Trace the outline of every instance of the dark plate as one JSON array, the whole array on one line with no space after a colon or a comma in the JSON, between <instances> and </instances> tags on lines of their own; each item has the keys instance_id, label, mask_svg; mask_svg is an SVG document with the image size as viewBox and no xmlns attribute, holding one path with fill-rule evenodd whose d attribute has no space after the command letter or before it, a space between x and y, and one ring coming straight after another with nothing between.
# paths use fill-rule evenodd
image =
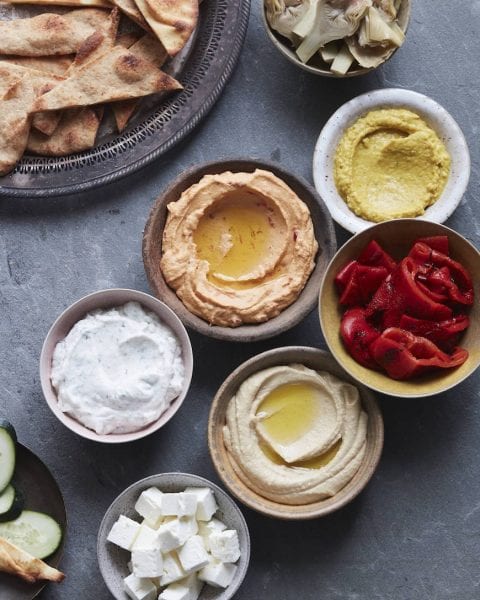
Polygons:
<instances>
[{"instance_id":1,"label":"dark plate","mask_svg":"<svg viewBox=\"0 0 480 600\"><path fill-rule=\"evenodd\" d=\"M142 168L170 149L192 131L212 107L224 88L238 59L247 29L251 0L203 0L200 7L199 23L192 46L178 78L184 86L183 91L154 102L145 101L125 132L120 135L100 135L99 145L90 151L59 158L49 158L25 156L12 173L0 179L0 196L19 197L43 197L81 192L112 182Z\"/></svg>"},{"instance_id":2,"label":"dark plate","mask_svg":"<svg viewBox=\"0 0 480 600\"><path fill-rule=\"evenodd\" d=\"M64 535L60 547L46 562L55 568L59 565L63 552L67 522L65 507L61 492L55 480L45 464L28 449L20 444L17 444L17 461L14 482L25 495L25 509L43 512L54 518L61 525ZM18 578L0 572L0 600L30 600L36 597L45 586L46 581L31 585Z\"/></svg>"}]
</instances>

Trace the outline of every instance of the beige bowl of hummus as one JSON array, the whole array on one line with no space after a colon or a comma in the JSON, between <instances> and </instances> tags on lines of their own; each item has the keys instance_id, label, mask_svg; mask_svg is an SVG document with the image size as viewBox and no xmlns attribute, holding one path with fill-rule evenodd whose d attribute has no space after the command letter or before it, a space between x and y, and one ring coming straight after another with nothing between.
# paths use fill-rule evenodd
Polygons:
<instances>
[{"instance_id":1,"label":"beige bowl of hummus","mask_svg":"<svg viewBox=\"0 0 480 600\"><path fill-rule=\"evenodd\" d=\"M174 312L156 298L136 290L115 288L99 291L85 296L66 309L51 326L44 342L40 358L40 379L43 393L49 407L57 418L74 433L91 440L106 443L123 443L143 438L160 429L176 414L185 399L191 382L193 367L193 355L190 341L184 326Z\"/></svg>"},{"instance_id":2,"label":"beige bowl of hummus","mask_svg":"<svg viewBox=\"0 0 480 600\"><path fill-rule=\"evenodd\" d=\"M250 342L278 335L300 322L315 306L320 282L327 264L335 252L336 240L332 220L321 199L309 184L277 165L263 161L238 159L215 162L195 167L180 175L156 201L145 228L143 243L143 256L146 273L154 294L172 308L187 326L207 336L229 341Z\"/></svg>"},{"instance_id":3,"label":"beige bowl of hummus","mask_svg":"<svg viewBox=\"0 0 480 600\"><path fill-rule=\"evenodd\" d=\"M231 493L250 508L272 517L288 520L300 520L321 517L339 509L354 499L368 483L379 462L383 446L383 419L375 398L369 390L355 382L338 364L331 355L319 349L304 347L286 347L267 351L243 363L223 383L214 398L209 417L208 440L211 457L218 474Z\"/></svg>"}]
</instances>

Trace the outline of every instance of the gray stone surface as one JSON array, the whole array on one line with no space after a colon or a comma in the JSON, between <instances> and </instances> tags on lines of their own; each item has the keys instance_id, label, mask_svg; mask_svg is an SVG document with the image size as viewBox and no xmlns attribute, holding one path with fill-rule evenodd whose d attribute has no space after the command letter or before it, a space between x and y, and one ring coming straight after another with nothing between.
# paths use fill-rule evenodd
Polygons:
<instances>
[{"instance_id":1,"label":"gray stone surface","mask_svg":"<svg viewBox=\"0 0 480 600\"><path fill-rule=\"evenodd\" d=\"M458 120L467 135L473 158L472 178L467 196L448 224L479 246L480 219L477 196L479 188L480 63L478 59L478 32L480 28L480 2L414 1L413 20L405 46L381 71L358 80L330 81L302 73L280 57L265 37L259 15L259 0L254 0L250 27L241 61L226 91L209 117L185 143L141 173L94 193L50 201L20 202L0 200L0 413L8 416L17 428L20 439L47 462L62 487L70 521L63 567L68 577L60 587L49 586L42 595L43 600L107 600L109 596L97 568L95 546L97 529L104 512L116 495L134 481L157 472L177 470L196 473L216 481L205 438L210 399L225 376L243 360L267 348L289 344L324 345L315 313L288 334L261 344L231 345L192 335L196 364L192 389L179 414L162 431L139 443L109 448L85 441L66 430L52 415L43 400L38 379L38 360L42 342L51 322L67 305L86 293L105 287L122 286L148 290L140 254L142 230L153 200L169 180L191 164L237 155L271 158L311 180L311 157L317 134L331 113L343 102L364 91L381 87L400 86L426 93L442 103ZM312 599L333 600L473 600L480 597L479 545L480 527L480 415L477 374L454 390L436 398L409 401L381 398L386 428L385 451L376 475L361 496L348 507L330 517L310 523L282 523L245 511L252 535L252 560L247 579L237 596L238 600L281 600ZM340 242L347 234L338 230Z\"/></svg>"}]
</instances>

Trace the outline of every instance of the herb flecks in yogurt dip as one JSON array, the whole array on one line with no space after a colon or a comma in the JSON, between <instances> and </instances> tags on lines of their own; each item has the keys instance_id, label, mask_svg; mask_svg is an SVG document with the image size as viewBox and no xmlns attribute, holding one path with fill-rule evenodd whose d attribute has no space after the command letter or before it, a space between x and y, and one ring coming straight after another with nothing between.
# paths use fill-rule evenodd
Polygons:
<instances>
[{"instance_id":1,"label":"herb flecks in yogurt dip","mask_svg":"<svg viewBox=\"0 0 480 600\"><path fill-rule=\"evenodd\" d=\"M280 503L294 505L308 504L335 495L352 479L362 463L365 452L367 431L367 415L363 410L357 388L326 372L317 372L303 365L294 364L261 370L244 381L228 406L224 431L224 441L236 473L247 486L261 496Z\"/></svg>"},{"instance_id":2,"label":"herb flecks in yogurt dip","mask_svg":"<svg viewBox=\"0 0 480 600\"><path fill-rule=\"evenodd\" d=\"M184 377L184 368L180 344L173 332L153 313L146 310L137 302L130 302L122 306L93 311L76 323L65 339L55 347L52 364L52 383L57 392L60 409L99 434L127 433L136 431L157 420L170 404L181 393Z\"/></svg>"}]
</instances>

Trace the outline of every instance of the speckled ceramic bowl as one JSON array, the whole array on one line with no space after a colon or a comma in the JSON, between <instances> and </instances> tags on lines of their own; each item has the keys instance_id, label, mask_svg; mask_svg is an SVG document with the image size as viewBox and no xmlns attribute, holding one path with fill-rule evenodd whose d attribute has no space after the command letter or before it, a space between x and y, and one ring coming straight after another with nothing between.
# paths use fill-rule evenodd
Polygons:
<instances>
[{"instance_id":1,"label":"speckled ceramic bowl","mask_svg":"<svg viewBox=\"0 0 480 600\"><path fill-rule=\"evenodd\" d=\"M468 185L470 174L470 156L468 146L462 131L451 115L439 104L431 98L413 91L402 89L382 89L363 94L346 103L335 112L323 128L316 144L313 160L313 176L316 189L324 200L334 220L350 232L356 233L370 227L373 223L358 216L350 209L337 190L334 178L334 163L337 146L346 129L352 125L361 117L370 111L382 108L405 108L419 115L430 125L444 143L451 158L451 172L445 188L441 196L419 219L441 223L447 220L460 203Z\"/></svg>"},{"instance_id":2,"label":"speckled ceramic bowl","mask_svg":"<svg viewBox=\"0 0 480 600\"><path fill-rule=\"evenodd\" d=\"M334 359L330 354L318 349L306 347L285 347L267 351L248 360L239 366L225 381L215 395L210 412L208 428L208 440L211 457L218 474L231 493L242 502L251 508L268 516L285 520L303 520L321 517L340 509L355 498L364 488L371 478L379 462L383 447L384 431L382 415L373 394L363 386L354 381ZM226 423L226 413L228 405L240 386L248 377L262 370L275 366L293 364L301 364L318 371L326 371L356 386L359 390L363 407L368 415L368 423L366 452L361 466L347 485L331 498L303 505L291 505L283 504L264 498L255 492L237 475L232 463L232 459L224 444L223 428Z\"/></svg>"},{"instance_id":3,"label":"speckled ceramic bowl","mask_svg":"<svg viewBox=\"0 0 480 600\"><path fill-rule=\"evenodd\" d=\"M298 67L313 74L322 76L339 78L352 77L366 74L374 70L373 68L364 68L359 66L353 67L344 75L338 75L332 72L327 64L322 60L320 56L314 57L306 64L301 61L296 54L292 45L288 40L273 30L270 26L267 19L265 8L263 8L262 13L264 26L269 39L281 54ZM405 34L409 26L411 11L411 0L403 0L398 15L398 22ZM383 62L382 65L389 60L400 49L395 47Z\"/></svg>"},{"instance_id":4,"label":"speckled ceramic bowl","mask_svg":"<svg viewBox=\"0 0 480 600\"><path fill-rule=\"evenodd\" d=\"M442 225L414 219L403 219L379 224L352 237L337 253L328 268L323 281L319 301L319 312L322 331L331 352L343 368L357 381L378 392L397 397L420 397L438 394L455 386L472 374L480 364L480 347L478 343L480 328L480 253L472 244L456 232ZM356 258L369 241L375 240L396 259L400 259L407 255L412 245L419 237L447 235L449 239L450 255L468 269L474 279L475 303L469 313L470 325L460 340L460 345L468 350L470 356L465 363L458 368L439 370L429 375L407 381L397 381L390 378L385 374L365 368L355 361L345 349L340 336L340 323L344 311L338 302L339 298L334 282L335 276L344 265Z\"/></svg>"},{"instance_id":5,"label":"speckled ceramic bowl","mask_svg":"<svg viewBox=\"0 0 480 600\"><path fill-rule=\"evenodd\" d=\"M186 487L192 486L201 487L209 487L213 490L218 506L216 516L226 524L229 529L233 529L238 532L241 554L235 576L229 587L225 589L220 589L205 585L198 600L230 600L239 588L247 572L250 556L250 537L246 522L240 510L235 503L221 488L209 481L197 475L181 473L163 473L145 478L132 485L119 495L107 510L100 526L97 541L97 554L101 573L110 592L116 600L129 600L123 589L123 580L129 573L127 564L130 559L130 553L108 542L107 537L111 528L120 515L124 515L138 521L134 506L141 492L150 487L155 486L164 492L173 493L184 491Z\"/></svg>"},{"instance_id":6,"label":"speckled ceramic bowl","mask_svg":"<svg viewBox=\"0 0 480 600\"><path fill-rule=\"evenodd\" d=\"M191 345L187 332L175 313L159 300L140 291L116 288L99 291L83 297L68 308L59 316L50 329L44 342L40 358L40 377L42 389L47 403L54 414L64 425L77 434L83 437L94 441L106 443L118 443L129 442L140 439L158 430L170 420L180 408L187 394L191 381L193 369L193 357ZM157 421L135 432L122 434L98 434L60 410L58 403L56 392L51 383L51 369L53 353L57 343L63 340L77 322L92 310L120 306L131 301L135 301L139 303L146 309L156 314L162 322L174 332L181 346L185 370L184 385L181 393L170 405Z\"/></svg>"},{"instance_id":7,"label":"speckled ceramic bowl","mask_svg":"<svg viewBox=\"0 0 480 600\"><path fill-rule=\"evenodd\" d=\"M310 184L277 164L255 159L227 159L197 166L185 171L159 196L153 207L146 225L143 240L143 257L146 274L154 294L170 306L181 319L185 325L206 336L233 342L251 342L273 337L293 327L312 311L317 301L318 290L326 267L336 250L336 239L332 219L323 202ZM271 172L286 183L308 207L312 219L315 236L319 245L314 268L306 284L297 299L277 316L265 322L256 324L247 324L237 327L228 327L212 325L189 311L176 294L166 283L160 267L163 231L167 217L167 205L178 200L184 191L199 181L204 175L228 172L253 172L257 169L264 169Z\"/></svg>"}]
</instances>

